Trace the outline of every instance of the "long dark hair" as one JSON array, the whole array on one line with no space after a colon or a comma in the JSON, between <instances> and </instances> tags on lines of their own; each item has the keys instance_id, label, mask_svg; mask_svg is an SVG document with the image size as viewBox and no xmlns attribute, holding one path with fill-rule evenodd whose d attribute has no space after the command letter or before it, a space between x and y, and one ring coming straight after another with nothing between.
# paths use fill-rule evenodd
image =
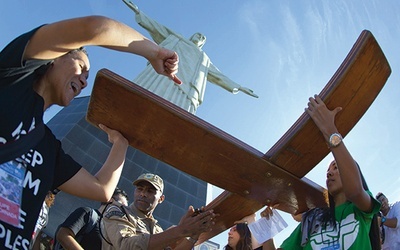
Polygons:
<instances>
[{"instance_id":1,"label":"long dark hair","mask_svg":"<svg viewBox=\"0 0 400 250\"><path fill-rule=\"evenodd\" d=\"M251 232L250 231L246 223L239 223L237 224L236 225L236 229L239 234L240 238L236 246L236 250L252 250ZM226 250L233 250L233 248L228 245L227 245L223 248Z\"/></svg>"},{"instance_id":2,"label":"long dark hair","mask_svg":"<svg viewBox=\"0 0 400 250\"><path fill-rule=\"evenodd\" d=\"M335 202L333 196L326 191L326 195L328 200L329 207L323 208L321 208L322 212L321 220L324 227L325 227L329 224L333 225L336 229L335 207ZM378 223L377 214L374 214L372 219L369 233L370 243L373 250L381 250L380 237L379 225ZM359 166L357 162L356 163L361 177L363 189L365 190L369 190L368 186ZM305 213L305 218L308 214L309 213Z\"/></svg>"}]
</instances>

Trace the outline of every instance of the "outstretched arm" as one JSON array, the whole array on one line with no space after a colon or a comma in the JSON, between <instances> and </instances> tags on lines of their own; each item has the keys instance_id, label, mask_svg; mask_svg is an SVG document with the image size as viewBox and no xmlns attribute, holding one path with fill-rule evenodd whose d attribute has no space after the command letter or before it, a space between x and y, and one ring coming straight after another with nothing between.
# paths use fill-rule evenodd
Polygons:
<instances>
[{"instance_id":1,"label":"outstretched arm","mask_svg":"<svg viewBox=\"0 0 400 250\"><path fill-rule=\"evenodd\" d=\"M137 225L128 220L124 213L120 213L114 205L106 211L102 221L104 228L104 233L105 239L112 243L116 249L138 249L139 246L148 249L163 249L173 245L173 249L189 250L193 248L194 240L188 240L184 237L193 237L193 239L197 239L198 235L203 232L209 231L214 223L213 220L215 216L212 210L206 211L194 217L194 210L192 206L190 206L186 214L182 218L179 224L159 233L149 234L147 233L143 234L138 230Z\"/></svg>"},{"instance_id":2,"label":"outstretched arm","mask_svg":"<svg viewBox=\"0 0 400 250\"><path fill-rule=\"evenodd\" d=\"M174 244L174 242L180 242L172 249L181 250L188 250L193 249L194 245L198 238L201 233L206 232L211 230L212 225L215 225L213 220L216 216L213 212L213 210L208 210L196 215L194 208L190 205L186 214L181 218L180 223L176 226L169 229L159 234L155 234L151 235L149 243L148 249L161 249ZM189 236L189 240L185 238Z\"/></svg>"},{"instance_id":3,"label":"outstretched arm","mask_svg":"<svg viewBox=\"0 0 400 250\"><path fill-rule=\"evenodd\" d=\"M161 44L169 35L173 35L174 36L179 37L184 40L186 39L182 37L182 36L178 34L171 29L163 25L155 20L151 18L141 11L139 9L137 5L128 0L123 0L123 1L135 14L135 19L138 24L142 27L147 30L152 38L157 44Z\"/></svg>"},{"instance_id":4,"label":"outstretched arm","mask_svg":"<svg viewBox=\"0 0 400 250\"><path fill-rule=\"evenodd\" d=\"M239 91L243 92L244 93L253 97L258 98L258 95L254 93L254 91L248 88L244 87L240 86L242 87L239 87Z\"/></svg>"},{"instance_id":5,"label":"outstretched arm","mask_svg":"<svg viewBox=\"0 0 400 250\"><path fill-rule=\"evenodd\" d=\"M120 178L122 171L128 146L128 142L125 137L118 132L103 125L98 126L107 133L109 141L113 144L107 159L101 169L93 176L83 168L82 168L70 179L59 187L60 190L80 197L106 202L110 200Z\"/></svg>"},{"instance_id":6,"label":"outstretched arm","mask_svg":"<svg viewBox=\"0 0 400 250\"><path fill-rule=\"evenodd\" d=\"M371 212L373 208L373 203L369 194L363 189L360 172L356 163L343 142L336 147L331 147L331 151L334 157L339 170L344 192L347 199L352 202L361 210L367 212ZM335 115L343 109L339 106L333 110L329 110L319 96L315 94L314 98L310 96L308 106L305 110L311 117L323 135L326 141L328 142L330 137L333 133L339 133L339 132L335 124Z\"/></svg>"},{"instance_id":7,"label":"outstretched arm","mask_svg":"<svg viewBox=\"0 0 400 250\"><path fill-rule=\"evenodd\" d=\"M27 46L23 59L53 59L61 56L72 50L85 46L91 46L89 45L99 46L118 51L130 53L142 56L148 60L152 65L157 73L167 76L172 79L177 83L181 81L175 76L177 72L179 59L177 53L161 47L130 27L118 21L102 16L89 16L61 21L43 26L35 33Z\"/></svg>"},{"instance_id":8,"label":"outstretched arm","mask_svg":"<svg viewBox=\"0 0 400 250\"><path fill-rule=\"evenodd\" d=\"M135 12L135 14L139 14L140 12L138 6L136 5L132 2L128 0L123 0L123 1L131 10Z\"/></svg>"},{"instance_id":9,"label":"outstretched arm","mask_svg":"<svg viewBox=\"0 0 400 250\"><path fill-rule=\"evenodd\" d=\"M278 248L276 248L272 237L271 239L270 239L266 241L262 244L262 249L265 250L275 250ZM265 207L265 208L260 214L261 217L264 217L268 219L272 216L272 208L268 206ZM280 248L279 248L277 249L282 249Z\"/></svg>"},{"instance_id":10,"label":"outstretched arm","mask_svg":"<svg viewBox=\"0 0 400 250\"><path fill-rule=\"evenodd\" d=\"M210 82L220 86L221 87L233 93L234 94L238 93L240 91L253 97L258 98L258 94L257 96L251 89L244 87L233 81L229 78L220 72L218 68L213 65L214 64L210 63L207 79Z\"/></svg>"}]
</instances>

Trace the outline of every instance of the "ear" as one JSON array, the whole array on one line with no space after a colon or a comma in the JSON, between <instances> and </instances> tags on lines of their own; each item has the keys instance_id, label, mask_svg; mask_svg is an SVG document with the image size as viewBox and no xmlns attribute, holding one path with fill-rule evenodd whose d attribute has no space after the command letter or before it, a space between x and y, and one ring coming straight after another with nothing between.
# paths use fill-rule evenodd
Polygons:
<instances>
[{"instance_id":1,"label":"ear","mask_svg":"<svg viewBox=\"0 0 400 250\"><path fill-rule=\"evenodd\" d=\"M161 196L158 201L159 205L160 204L165 200L165 195L161 195Z\"/></svg>"}]
</instances>

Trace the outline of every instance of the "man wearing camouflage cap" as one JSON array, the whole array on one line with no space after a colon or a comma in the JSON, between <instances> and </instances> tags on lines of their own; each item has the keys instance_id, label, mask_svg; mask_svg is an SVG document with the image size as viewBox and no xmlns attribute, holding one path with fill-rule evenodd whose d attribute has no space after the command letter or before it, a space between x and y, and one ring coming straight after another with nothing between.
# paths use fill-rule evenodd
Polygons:
<instances>
[{"instance_id":1,"label":"man wearing camouflage cap","mask_svg":"<svg viewBox=\"0 0 400 250\"><path fill-rule=\"evenodd\" d=\"M107 207L104 214L101 225L101 229L103 236L102 250L127 249L166 249L170 246L174 246L178 242L179 249L192 249L199 235L203 232L210 231L215 215L212 210L204 211L195 217L195 209L191 205L187 212L181 219L178 225L170 228L164 231L154 218L152 214L157 205L163 202L165 198L163 192L164 186L162 178L157 175L150 173L146 173L139 176L133 183L136 187L134 193L134 201L128 206L122 206L117 204L113 204Z\"/></svg>"}]
</instances>

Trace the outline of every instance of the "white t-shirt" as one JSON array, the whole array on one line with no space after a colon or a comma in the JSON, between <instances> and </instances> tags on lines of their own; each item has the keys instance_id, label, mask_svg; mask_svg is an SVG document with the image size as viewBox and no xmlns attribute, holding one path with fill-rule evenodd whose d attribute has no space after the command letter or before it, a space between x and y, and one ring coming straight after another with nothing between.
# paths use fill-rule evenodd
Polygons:
<instances>
[{"instance_id":1,"label":"white t-shirt","mask_svg":"<svg viewBox=\"0 0 400 250\"><path fill-rule=\"evenodd\" d=\"M400 202L394 202L396 203L390 205L390 209L386 217L390 219L391 218L397 218L397 223L396 228L391 228L384 225L385 235L385 240L382 249L385 250L400 249Z\"/></svg>"}]
</instances>

